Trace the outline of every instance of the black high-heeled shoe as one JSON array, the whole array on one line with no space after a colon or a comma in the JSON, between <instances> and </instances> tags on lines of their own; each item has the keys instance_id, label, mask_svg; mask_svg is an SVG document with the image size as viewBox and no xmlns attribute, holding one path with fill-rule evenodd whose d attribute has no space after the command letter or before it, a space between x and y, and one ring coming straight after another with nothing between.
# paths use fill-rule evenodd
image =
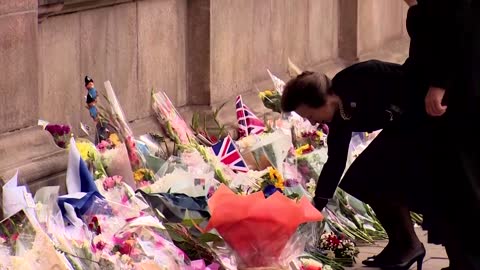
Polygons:
<instances>
[{"instance_id":1,"label":"black high-heeled shoe","mask_svg":"<svg viewBox=\"0 0 480 270\"><path fill-rule=\"evenodd\" d=\"M377 255L369 257L363 261L362 260L362 264L366 266L367 267L381 267L379 266L383 265L383 261L380 256Z\"/></svg>"},{"instance_id":2,"label":"black high-heeled shoe","mask_svg":"<svg viewBox=\"0 0 480 270\"><path fill-rule=\"evenodd\" d=\"M417 270L422 270L423 262L424 256L425 258L426 252L425 248L422 243L420 250L410 259L403 262L399 263L392 264L384 263L376 267L380 267L381 269L388 270L408 270L413 264L417 263Z\"/></svg>"}]
</instances>

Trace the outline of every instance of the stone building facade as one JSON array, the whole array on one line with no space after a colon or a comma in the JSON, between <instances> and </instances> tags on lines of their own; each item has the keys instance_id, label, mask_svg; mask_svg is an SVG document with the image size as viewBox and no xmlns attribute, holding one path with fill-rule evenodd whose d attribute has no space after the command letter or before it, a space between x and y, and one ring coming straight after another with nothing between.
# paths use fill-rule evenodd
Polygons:
<instances>
[{"instance_id":1,"label":"stone building facade","mask_svg":"<svg viewBox=\"0 0 480 270\"><path fill-rule=\"evenodd\" d=\"M152 115L150 92L152 88L166 92L174 103L187 115L194 110L205 110L231 99L232 106L227 106L224 115L234 117L234 97L242 93L247 104L260 114L263 110L255 93L257 88L271 87L266 68L285 80L288 57L302 69L319 70L332 75L346 65L366 58L381 58L397 62L403 61L408 43L405 25L407 6L402 0L123 0L0 0L0 89L1 93L0 128L0 174L8 178L19 167L21 177L35 188L40 185L56 183L63 178L66 165L66 153L54 145L48 134L36 127L37 119L72 125L77 133L81 122L91 124L84 100L85 92L83 77L88 74L94 78L98 89L102 91L104 81L110 80L128 119L137 133L155 129L156 122Z\"/></svg>"}]
</instances>

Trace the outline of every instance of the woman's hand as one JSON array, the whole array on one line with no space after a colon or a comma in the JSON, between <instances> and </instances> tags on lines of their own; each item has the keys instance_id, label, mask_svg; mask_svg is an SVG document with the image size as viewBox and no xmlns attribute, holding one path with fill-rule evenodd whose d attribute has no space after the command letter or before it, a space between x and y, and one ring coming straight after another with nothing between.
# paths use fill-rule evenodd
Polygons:
<instances>
[{"instance_id":1,"label":"woman's hand","mask_svg":"<svg viewBox=\"0 0 480 270\"><path fill-rule=\"evenodd\" d=\"M446 112L447 106L442 105L442 101L445 94L445 89L431 86L426 96L425 101L426 112L431 116L437 117L442 115Z\"/></svg>"},{"instance_id":2,"label":"woman's hand","mask_svg":"<svg viewBox=\"0 0 480 270\"><path fill-rule=\"evenodd\" d=\"M413 6L417 4L417 1L415 0L404 0L404 2L408 4L409 7Z\"/></svg>"}]
</instances>

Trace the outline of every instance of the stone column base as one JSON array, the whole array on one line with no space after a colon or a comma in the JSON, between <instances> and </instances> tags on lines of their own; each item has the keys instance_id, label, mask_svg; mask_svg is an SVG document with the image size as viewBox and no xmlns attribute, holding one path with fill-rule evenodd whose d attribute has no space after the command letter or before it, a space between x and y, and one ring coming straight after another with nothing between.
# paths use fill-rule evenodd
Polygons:
<instances>
[{"instance_id":1,"label":"stone column base","mask_svg":"<svg viewBox=\"0 0 480 270\"><path fill-rule=\"evenodd\" d=\"M66 189L66 182L65 178L68 161L67 151L57 146L50 134L39 126L35 126L12 132L6 133L0 135L0 174L7 182L18 170L19 174L19 185L27 185L33 194L40 188L44 186L55 185L59 185L61 193L65 193Z\"/></svg>"}]
</instances>

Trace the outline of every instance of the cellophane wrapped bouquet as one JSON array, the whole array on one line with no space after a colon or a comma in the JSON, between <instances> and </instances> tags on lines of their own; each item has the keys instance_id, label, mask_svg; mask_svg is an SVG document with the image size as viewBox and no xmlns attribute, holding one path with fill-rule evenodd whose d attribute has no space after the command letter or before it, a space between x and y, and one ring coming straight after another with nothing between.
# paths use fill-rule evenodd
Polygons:
<instances>
[{"instance_id":1,"label":"cellophane wrapped bouquet","mask_svg":"<svg viewBox=\"0 0 480 270\"><path fill-rule=\"evenodd\" d=\"M154 263L162 269L182 269L185 260L183 252L176 247L171 241L166 229L158 219L150 215L145 212L101 199L97 199L92 205L87 213L81 217L86 225L87 224L89 236L89 247L95 260L99 262L102 261L102 265L107 265L112 269L138 269L141 265L146 264Z\"/></svg>"},{"instance_id":2,"label":"cellophane wrapped bouquet","mask_svg":"<svg viewBox=\"0 0 480 270\"><path fill-rule=\"evenodd\" d=\"M237 256L237 264L239 269L246 269L258 267L285 267L303 251L306 240L299 240L306 236L295 235L299 225L308 222L321 221L323 217L306 198L295 200L290 199L277 191L267 198L263 192L256 192L249 195L238 195L222 184L208 202L211 213L211 218L205 230L216 229Z\"/></svg>"}]
</instances>

